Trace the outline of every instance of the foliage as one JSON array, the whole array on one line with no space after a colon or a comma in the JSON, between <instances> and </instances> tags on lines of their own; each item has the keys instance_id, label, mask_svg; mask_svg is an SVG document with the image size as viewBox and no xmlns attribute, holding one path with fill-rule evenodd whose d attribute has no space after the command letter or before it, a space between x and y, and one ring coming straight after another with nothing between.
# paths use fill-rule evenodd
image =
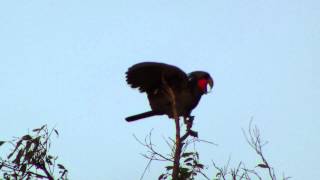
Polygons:
<instances>
[{"instance_id":1,"label":"foliage","mask_svg":"<svg viewBox=\"0 0 320 180\"><path fill-rule=\"evenodd\" d=\"M204 165L200 163L199 162L199 156L198 152L185 152L181 154L181 159L183 163L179 168L179 175L178 179L185 180L194 180L195 178L198 174L203 174L201 175L205 176L203 172L201 171L204 169ZM172 175L173 166L166 166L166 173L161 174L158 179L159 180L164 180L168 178Z\"/></svg>"},{"instance_id":2,"label":"foliage","mask_svg":"<svg viewBox=\"0 0 320 180\"><path fill-rule=\"evenodd\" d=\"M256 164L256 166L252 168L247 168L244 162L240 162L237 166L233 168L229 167L230 159L227 164L221 167L212 160L212 165L215 170L214 174L211 179L203 172L209 166L204 166L201 162L200 164L199 153L195 147L195 143L202 142L214 144L207 141L201 140L196 137L188 138L182 145L182 152L179 158L180 161L178 171L178 177L173 178L173 173L175 153L176 144L174 140L170 138L166 142L170 148L171 154L166 155L157 151L154 144L151 139L152 131L148 135L143 142L135 137L137 141L148 149L147 153L142 155L146 158L150 160L141 178L142 180L147 168L149 168L151 161L163 161L171 163L171 164L165 167L165 172L161 174L158 178L158 180L194 180L200 176L205 179L210 180L246 180L257 179L259 180L266 179L266 177L271 180L275 180L279 179L286 180L290 178L284 175L281 178L276 175L274 169L271 165L267 160L263 152L263 147L268 143L262 140L259 129L255 126L253 127L250 121L249 127L247 132L243 130L243 133L249 145L254 151L258 157L260 163ZM192 151L187 147L191 145L194 147Z\"/></svg>"},{"instance_id":3,"label":"foliage","mask_svg":"<svg viewBox=\"0 0 320 180\"><path fill-rule=\"evenodd\" d=\"M57 175L58 176L57 180L66 180L67 178L68 170L61 164L56 163L58 157L50 154L49 152L51 145L51 141L50 139L53 132L56 136L60 135L56 129L49 130L46 124L41 127L32 130L32 134L27 134L21 137L8 142L0 141L0 145L3 145L4 143L8 143L12 145L13 149L9 155L4 159L0 158L0 171L4 180L19 179L24 179L28 180L35 179L42 179L55 180L54 176ZM58 172L54 171L58 168Z\"/></svg>"}]
</instances>

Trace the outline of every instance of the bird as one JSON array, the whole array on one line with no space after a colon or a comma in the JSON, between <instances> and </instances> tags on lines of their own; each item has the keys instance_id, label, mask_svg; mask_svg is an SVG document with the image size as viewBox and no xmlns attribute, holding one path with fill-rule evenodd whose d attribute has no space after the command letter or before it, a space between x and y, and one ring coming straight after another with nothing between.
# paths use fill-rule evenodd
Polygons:
<instances>
[{"instance_id":1,"label":"bird","mask_svg":"<svg viewBox=\"0 0 320 180\"><path fill-rule=\"evenodd\" d=\"M126 82L133 88L137 88L142 93L146 93L150 104L151 110L135 115L124 118L127 122L131 122L153 116L162 115L166 115L170 118L174 118L173 103L172 96L168 93L168 88L172 90L175 100L176 114L180 117L189 118L193 117L191 114L192 110L197 106L202 96L210 92L214 85L213 79L210 74L204 71L194 71L188 74L176 66L158 62L141 62L130 67L126 73Z\"/></svg>"}]
</instances>

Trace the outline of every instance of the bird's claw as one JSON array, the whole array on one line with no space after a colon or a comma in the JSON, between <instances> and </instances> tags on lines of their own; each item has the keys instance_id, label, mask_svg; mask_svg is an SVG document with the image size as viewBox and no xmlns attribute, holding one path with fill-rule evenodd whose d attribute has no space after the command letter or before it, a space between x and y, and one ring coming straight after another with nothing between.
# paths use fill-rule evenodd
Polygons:
<instances>
[{"instance_id":1,"label":"bird's claw","mask_svg":"<svg viewBox=\"0 0 320 180\"><path fill-rule=\"evenodd\" d=\"M197 138L198 138L198 132L191 130L189 130L189 135L194 137Z\"/></svg>"}]
</instances>

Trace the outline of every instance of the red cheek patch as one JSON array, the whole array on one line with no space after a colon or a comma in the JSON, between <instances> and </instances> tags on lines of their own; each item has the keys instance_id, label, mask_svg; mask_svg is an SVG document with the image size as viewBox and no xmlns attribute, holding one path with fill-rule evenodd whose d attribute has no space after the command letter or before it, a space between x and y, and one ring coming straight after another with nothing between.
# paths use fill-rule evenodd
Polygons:
<instances>
[{"instance_id":1,"label":"red cheek patch","mask_svg":"<svg viewBox=\"0 0 320 180\"><path fill-rule=\"evenodd\" d=\"M200 89L201 90L204 92L208 91L207 90L207 83L208 83L206 79L201 79L199 80L198 81L198 86Z\"/></svg>"}]
</instances>

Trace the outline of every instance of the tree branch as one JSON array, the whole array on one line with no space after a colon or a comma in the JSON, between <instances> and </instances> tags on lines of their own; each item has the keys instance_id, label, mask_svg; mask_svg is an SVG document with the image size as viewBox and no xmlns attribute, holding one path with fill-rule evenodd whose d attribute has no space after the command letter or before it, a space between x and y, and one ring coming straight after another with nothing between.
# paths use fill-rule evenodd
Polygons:
<instances>
[{"instance_id":1,"label":"tree branch","mask_svg":"<svg viewBox=\"0 0 320 180\"><path fill-rule=\"evenodd\" d=\"M179 176L180 164L180 158L182 146L183 146L182 141L183 141L181 137L180 136L180 125L179 116L176 109L176 99L175 95L173 91L167 84L165 80L163 78L164 83L166 87L166 90L169 96L171 101L173 117L175 122L176 135L175 136L175 145L174 158L174 162L172 174L172 179L174 180L178 180ZM184 140L186 138L185 136Z\"/></svg>"}]
</instances>

